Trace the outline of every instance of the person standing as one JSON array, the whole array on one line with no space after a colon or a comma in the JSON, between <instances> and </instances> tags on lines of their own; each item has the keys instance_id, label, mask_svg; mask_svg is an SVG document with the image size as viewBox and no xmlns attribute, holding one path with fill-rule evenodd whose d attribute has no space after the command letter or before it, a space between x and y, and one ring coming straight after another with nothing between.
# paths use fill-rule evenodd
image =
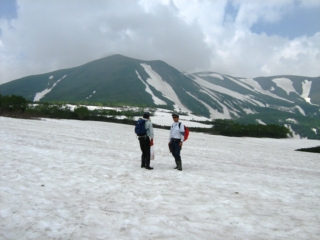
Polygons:
<instances>
[{"instance_id":1,"label":"person standing","mask_svg":"<svg viewBox=\"0 0 320 240\"><path fill-rule=\"evenodd\" d=\"M182 162L180 154L182 147L184 139L184 133L185 133L184 129L184 125L180 122L179 121L179 115L175 113L173 113L172 116L174 122L171 127L170 132L169 141L168 146L169 144L169 148L175 160L176 166L174 169L176 169L182 171Z\"/></svg>"},{"instance_id":2,"label":"person standing","mask_svg":"<svg viewBox=\"0 0 320 240\"><path fill-rule=\"evenodd\" d=\"M153 130L153 126L150 119L150 114L149 112L145 112L142 119L145 120L145 124L146 134L143 136L138 136L139 141L140 145L140 148L142 152L141 159L141 168L145 168L149 170L153 170L153 167L150 166L150 146L154 145L153 144L154 133Z\"/></svg>"}]
</instances>

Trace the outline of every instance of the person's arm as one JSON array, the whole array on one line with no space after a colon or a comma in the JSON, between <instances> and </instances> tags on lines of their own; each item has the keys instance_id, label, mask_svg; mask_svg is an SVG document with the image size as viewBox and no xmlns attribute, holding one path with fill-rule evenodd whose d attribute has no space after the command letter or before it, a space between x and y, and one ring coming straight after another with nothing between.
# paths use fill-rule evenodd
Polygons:
<instances>
[{"instance_id":1,"label":"person's arm","mask_svg":"<svg viewBox=\"0 0 320 240\"><path fill-rule=\"evenodd\" d=\"M183 123L180 124L180 130L179 128L180 134L180 138L181 140L180 145L181 147L184 141L184 134L185 132Z\"/></svg>"},{"instance_id":2,"label":"person's arm","mask_svg":"<svg viewBox=\"0 0 320 240\"><path fill-rule=\"evenodd\" d=\"M154 132L152 123L150 121L149 132L149 136L150 140L153 139L154 139Z\"/></svg>"},{"instance_id":3,"label":"person's arm","mask_svg":"<svg viewBox=\"0 0 320 240\"><path fill-rule=\"evenodd\" d=\"M152 124L150 120L148 120L147 122L146 120L145 127L147 130L147 135L150 139L150 140L154 138L154 133Z\"/></svg>"}]
</instances>

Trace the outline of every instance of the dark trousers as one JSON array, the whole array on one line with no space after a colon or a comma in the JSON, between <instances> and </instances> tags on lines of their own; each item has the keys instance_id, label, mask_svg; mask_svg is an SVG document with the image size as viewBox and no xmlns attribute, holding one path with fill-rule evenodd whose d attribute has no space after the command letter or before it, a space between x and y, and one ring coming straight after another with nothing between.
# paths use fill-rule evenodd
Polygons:
<instances>
[{"instance_id":1,"label":"dark trousers","mask_svg":"<svg viewBox=\"0 0 320 240\"><path fill-rule=\"evenodd\" d=\"M140 148L142 152L141 159L141 166L150 167L150 141L149 137L144 137L146 138L139 138Z\"/></svg>"},{"instance_id":2,"label":"dark trousers","mask_svg":"<svg viewBox=\"0 0 320 240\"><path fill-rule=\"evenodd\" d=\"M171 147L170 145L171 149L171 152L173 156L174 157L176 162L181 161L180 150L181 152L181 146L179 146L180 142L181 141L175 140L171 140L171 145L170 143Z\"/></svg>"}]
</instances>

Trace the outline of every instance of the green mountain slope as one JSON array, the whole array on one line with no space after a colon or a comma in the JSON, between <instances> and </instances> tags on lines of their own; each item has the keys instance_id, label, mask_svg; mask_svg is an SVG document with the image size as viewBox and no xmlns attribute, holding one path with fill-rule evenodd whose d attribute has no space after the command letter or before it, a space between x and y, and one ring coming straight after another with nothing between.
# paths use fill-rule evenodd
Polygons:
<instances>
[{"instance_id":1,"label":"green mountain slope","mask_svg":"<svg viewBox=\"0 0 320 240\"><path fill-rule=\"evenodd\" d=\"M306 126L312 132L319 127L313 120L320 121L320 77L313 78L302 76L283 75L266 77L248 78L235 77L212 72L201 72L184 74L162 61L146 61L127 57L120 55L112 55L77 67L59 70L44 74L29 76L0 85L0 95L20 95L32 101L110 105L114 106L125 105L132 106L165 108L177 111L190 112L212 119L238 119L244 121L255 122L255 118L272 123L286 124L286 118L299 117L299 123ZM271 121L267 116L276 117ZM292 128L298 128L292 124ZM313 123L308 126L307 122Z\"/></svg>"}]
</instances>

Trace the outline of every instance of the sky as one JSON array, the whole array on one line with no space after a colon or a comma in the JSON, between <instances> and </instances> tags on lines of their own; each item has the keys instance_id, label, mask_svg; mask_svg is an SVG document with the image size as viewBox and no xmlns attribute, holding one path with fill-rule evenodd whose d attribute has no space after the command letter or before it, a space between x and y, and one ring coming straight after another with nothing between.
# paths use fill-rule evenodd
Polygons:
<instances>
[{"instance_id":1,"label":"sky","mask_svg":"<svg viewBox=\"0 0 320 240\"><path fill-rule=\"evenodd\" d=\"M180 71L187 72L210 71L240 77L254 77L287 74L314 77L320 76L320 0L170 0L100 0L94 1L84 0L80 1L74 0L0 0L0 84L26 76L50 72L56 70L78 66L94 60L115 54L119 54L142 60L163 60Z\"/></svg>"},{"instance_id":2,"label":"sky","mask_svg":"<svg viewBox=\"0 0 320 240\"><path fill-rule=\"evenodd\" d=\"M228 137L191 132L181 151L183 171L174 170L175 164L167 146L169 131L164 129L154 129L155 160L150 161L155 170L149 171L140 167L141 150L133 130L134 126L104 122L48 119L30 120L0 117L0 175L0 239L176 239L297 239L301 240L319 239L320 231L320 167L319 154L295 151L299 148L315 147L320 144L319 140L284 139Z\"/></svg>"}]
</instances>

